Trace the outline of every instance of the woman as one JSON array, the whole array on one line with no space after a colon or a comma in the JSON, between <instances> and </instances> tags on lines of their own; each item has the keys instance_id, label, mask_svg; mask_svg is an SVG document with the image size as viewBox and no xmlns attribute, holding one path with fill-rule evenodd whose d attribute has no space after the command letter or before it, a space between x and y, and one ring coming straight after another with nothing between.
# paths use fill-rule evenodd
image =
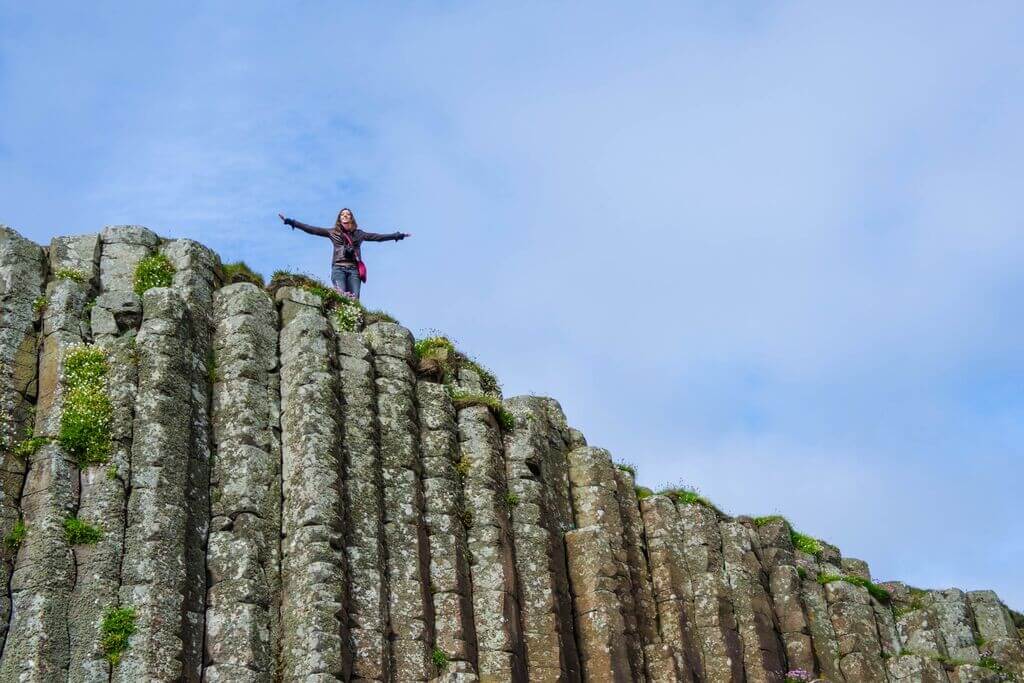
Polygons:
<instances>
[{"instance_id":1,"label":"woman","mask_svg":"<svg viewBox=\"0 0 1024 683\"><path fill-rule=\"evenodd\" d=\"M402 240L412 234L398 232L387 234L371 233L360 230L351 211L347 208L342 208L338 215L332 230L305 224L278 214L285 224L311 234L329 238L333 245L332 270L331 280L336 290L351 295L354 299L359 299L361 279L365 281L365 270L360 274L361 257L360 246L363 241L373 241Z\"/></svg>"}]
</instances>

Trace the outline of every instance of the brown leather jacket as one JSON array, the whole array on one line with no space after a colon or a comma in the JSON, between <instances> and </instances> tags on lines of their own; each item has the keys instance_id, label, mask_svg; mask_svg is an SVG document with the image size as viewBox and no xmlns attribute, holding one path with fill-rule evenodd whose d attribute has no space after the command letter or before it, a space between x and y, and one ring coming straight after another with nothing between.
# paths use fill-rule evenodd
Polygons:
<instances>
[{"instance_id":1,"label":"brown leather jacket","mask_svg":"<svg viewBox=\"0 0 1024 683\"><path fill-rule=\"evenodd\" d=\"M357 229L347 234L348 240L342 230L328 229L309 225L287 217L284 222L293 228L297 228L310 234L326 237L331 240L333 247L332 266L354 267L361 258L360 251L360 246L363 241L379 242L393 240L397 241L403 239L406 235L400 232L390 233L385 234L368 232Z\"/></svg>"}]
</instances>

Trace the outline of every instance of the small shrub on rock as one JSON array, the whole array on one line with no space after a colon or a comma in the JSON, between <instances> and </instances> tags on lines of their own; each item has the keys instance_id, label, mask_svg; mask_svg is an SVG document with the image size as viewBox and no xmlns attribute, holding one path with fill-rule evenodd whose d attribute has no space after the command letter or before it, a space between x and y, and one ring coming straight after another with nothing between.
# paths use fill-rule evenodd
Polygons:
<instances>
[{"instance_id":1,"label":"small shrub on rock","mask_svg":"<svg viewBox=\"0 0 1024 683\"><path fill-rule=\"evenodd\" d=\"M58 442L67 452L75 457L82 466L92 463L106 462L110 452L110 430L112 419L112 406L106 390L107 358L105 352L99 347L84 344L70 347L65 355L62 381L64 388L63 407Z\"/></svg>"},{"instance_id":2,"label":"small shrub on rock","mask_svg":"<svg viewBox=\"0 0 1024 683\"><path fill-rule=\"evenodd\" d=\"M22 519L17 519L13 527L12 531L5 536L3 540L6 548L12 552L17 552L25 538L27 534L27 527Z\"/></svg>"},{"instance_id":3,"label":"small shrub on rock","mask_svg":"<svg viewBox=\"0 0 1024 683\"><path fill-rule=\"evenodd\" d=\"M493 373L459 350L449 338L443 335L435 335L416 342L414 348L419 364L419 369L422 374L435 376L448 385L457 382L460 370L464 368L474 372L479 376L482 392L496 396L501 394L501 387Z\"/></svg>"},{"instance_id":4,"label":"small shrub on rock","mask_svg":"<svg viewBox=\"0 0 1024 683\"><path fill-rule=\"evenodd\" d=\"M842 581L854 585L866 588L870 595L880 602L888 603L891 598L890 593L885 589L871 581L858 576L848 575L844 575L826 572L818 575L818 583L824 585L836 581Z\"/></svg>"},{"instance_id":5,"label":"small shrub on rock","mask_svg":"<svg viewBox=\"0 0 1024 683\"><path fill-rule=\"evenodd\" d=\"M69 517L64 520L64 524L65 537L70 545L91 545L96 543L102 538L103 534L101 529L84 522L76 517Z\"/></svg>"},{"instance_id":6,"label":"small shrub on rock","mask_svg":"<svg viewBox=\"0 0 1024 683\"><path fill-rule=\"evenodd\" d=\"M449 384L449 390L454 406L458 410L471 406L478 405L489 408L504 431L511 431L515 429L515 416L505 409L500 400L493 395L468 392L453 388Z\"/></svg>"},{"instance_id":7,"label":"small shrub on rock","mask_svg":"<svg viewBox=\"0 0 1024 683\"><path fill-rule=\"evenodd\" d=\"M628 473L635 479L637 474L635 465L631 463L615 463L616 468L620 470Z\"/></svg>"},{"instance_id":8,"label":"small shrub on rock","mask_svg":"<svg viewBox=\"0 0 1024 683\"><path fill-rule=\"evenodd\" d=\"M790 533L792 542L795 548L816 557L820 557L823 551L823 547L820 541L808 535L799 532L791 528Z\"/></svg>"},{"instance_id":9,"label":"small shrub on rock","mask_svg":"<svg viewBox=\"0 0 1024 683\"><path fill-rule=\"evenodd\" d=\"M156 287L168 287L172 284L175 271L174 267L165 254L157 253L143 258L137 265L134 273L133 286L135 293L141 296L149 289Z\"/></svg>"},{"instance_id":10,"label":"small shrub on rock","mask_svg":"<svg viewBox=\"0 0 1024 683\"><path fill-rule=\"evenodd\" d=\"M435 667L439 670L447 668L450 660L448 655L441 649L437 647L434 647L432 653L432 661Z\"/></svg>"},{"instance_id":11,"label":"small shrub on rock","mask_svg":"<svg viewBox=\"0 0 1024 683\"><path fill-rule=\"evenodd\" d=\"M100 646L109 662L115 666L119 663L123 654L128 648L129 638L136 632L136 613L133 607L127 606L125 607L111 607L106 610L101 624L100 635Z\"/></svg>"},{"instance_id":12,"label":"small shrub on rock","mask_svg":"<svg viewBox=\"0 0 1024 683\"><path fill-rule=\"evenodd\" d=\"M643 500L648 498L652 496L653 492L650 488L642 486L636 486L635 489L636 496L638 500Z\"/></svg>"},{"instance_id":13,"label":"small shrub on rock","mask_svg":"<svg viewBox=\"0 0 1024 683\"><path fill-rule=\"evenodd\" d=\"M370 310L364 312L364 325L368 326L369 325L380 322L387 322L396 324L400 324L398 320L385 311L381 310Z\"/></svg>"},{"instance_id":14,"label":"small shrub on rock","mask_svg":"<svg viewBox=\"0 0 1024 683\"><path fill-rule=\"evenodd\" d=\"M254 284L260 287L264 287L264 279L262 274L254 271L243 261L239 261L233 263L223 264L222 269L226 284L232 284L246 282Z\"/></svg>"},{"instance_id":15,"label":"small shrub on rock","mask_svg":"<svg viewBox=\"0 0 1024 683\"><path fill-rule=\"evenodd\" d=\"M87 275L83 270L72 268L60 268L55 274L56 278L70 280L81 284L86 282Z\"/></svg>"},{"instance_id":16,"label":"small shrub on rock","mask_svg":"<svg viewBox=\"0 0 1024 683\"><path fill-rule=\"evenodd\" d=\"M49 304L48 298L44 296L40 296L33 301L33 309L36 315L38 315L44 311Z\"/></svg>"}]
</instances>

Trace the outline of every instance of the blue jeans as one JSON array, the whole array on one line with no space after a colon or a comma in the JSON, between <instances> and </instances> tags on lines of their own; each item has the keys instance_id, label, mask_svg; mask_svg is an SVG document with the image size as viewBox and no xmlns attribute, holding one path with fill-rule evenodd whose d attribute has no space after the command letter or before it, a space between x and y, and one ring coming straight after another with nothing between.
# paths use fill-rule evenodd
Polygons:
<instances>
[{"instance_id":1,"label":"blue jeans","mask_svg":"<svg viewBox=\"0 0 1024 683\"><path fill-rule=\"evenodd\" d=\"M359 299L361 282L358 275L358 271L356 267L340 266L333 266L331 279L334 286L342 291L350 293L357 299Z\"/></svg>"}]
</instances>

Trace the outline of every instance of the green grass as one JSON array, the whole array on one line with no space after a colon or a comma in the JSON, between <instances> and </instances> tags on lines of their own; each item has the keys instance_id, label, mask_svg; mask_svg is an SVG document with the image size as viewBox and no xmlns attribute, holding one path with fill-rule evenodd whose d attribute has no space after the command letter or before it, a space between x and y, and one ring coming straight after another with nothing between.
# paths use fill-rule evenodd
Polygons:
<instances>
[{"instance_id":1,"label":"green grass","mask_svg":"<svg viewBox=\"0 0 1024 683\"><path fill-rule=\"evenodd\" d=\"M17 519L13 527L12 531L5 536L3 540L5 548L13 552L17 552L25 538L27 534L27 527L22 519Z\"/></svg>"},{"instance_id":2,"label":"green grass","mask_svg":"<svg viewBox=\"0 0 1024 683\"><path fill-rule=\"evenodd\" d=\"M499 396L501 388L495 376L478 362L459 350L451 339L443 335L434 335L415 342L414 348L417 358L420 362L421 371L429 373L438 372L443 382L450 385L456 382L461 369L471 370L479 376L482 392Z\"/></svg>"},{"instance_id":3,"label":"green grass","mask_svg":"<svg viewBox=\"0 0 1024 683\"><path fill-rule=\"evenodd\" d=\"M1009 673L1002 665L991 656L982 656L977 664L978 666L992 671L996 673L1005 675ZM1009 680L1016 680L1014 677Z\"/></svg>"},{"instance_id":4,"label":"green grass","mask_svg":"<svg viewBox=\"0 0 1024 683\"><path fill-rule=\"evenodd\" d=\"M513 508L517 506L520 501L518 496L515 493L509 492L505 494L504 499L506 504L509 508Z\"/></svg>"},{"instance_id":5,"label":"green grass","mask_svg":"<svg viewBox=\"0 0 1024 683\"><path fill-rule=\"evenodd\" d=\"M823 552L823 547L820 541L811 536L802 533L790 528L790 535L794 547L801 551L819 558Z\"/></svg>"},{"instance_id":6,"label":"green grass","mask_svg":"<svg viewBox=\"0 0 1024 683\"><path fill-rule=\"evenodd\" d=\"M910 599L908 604L898 606L893 609L894 617L898 619L914 611L924 608L925 602L928 592L919 588L909 587Z\"/></svg>"},{"instance_id":7,"label":"green grass","mask_svg":"<svg viewBox=\"0 0 1024 683\"><path fill-rule=\"evenodd\" d=\"M135 293L141 296L149 289L157 287L168 287L172 285L175 268L165 254L157 253L145 257L138 263L134 271L133 286Z\"/></svg>"},{"instance_id":8,"label":"green grass","mask_svg":"<svg viewBox=\"0 0 1024 683\"><path fill-rule=\"evenodd\" d=\"M713 503L707 498L700 494L698 488L687 486L669 487L658 491L658 495L666 495L675 499L678 503L688 505L699 505L715 512L720 515L724 516L724 513Z\"/></svg>"},{"instance_id":9,"label":"green grass","mask_svg":"<svg viewBox=\"0 0 1024 683\"><path fill-rule=\"evenodd\" d=\"M460 478L464 479L468 476L470 469L470 461L464 454L455 465L456 472Z\"/></svg>"},{"instance_id":10,"label":"green grass","mask_svg":"<svg viewBox=\"0 0 1024 683\"><path fill-rule=\"evenodd\" d=\"M398 320L385 311L381 310L367 310L364 314L364 324L368 326L369 325L380 322L385 322L399 324Z\"/></svg>"},{"instance_id":11,"label":"green grass","mask_svg":"<svg viewBox=\"0 0 1024 683\"><path fill-rule=\"evenodd\" d=\"M441 649L435 646L433 649L431 658L434 665L438 670L442 670L448 667L450 659L448 655Z\"/></svg>"},{"instance_id":12,"label":"green grass","mask_svg":"<svg viewBox=\"0 0 1024 683\"><path fill-rule=\"evenodd\" d=\"M635 479L637 474L635 465L631 463L615 463L615 467L620 470L628 473Z\"/></svg>"},{"instance_id":13,"label":"green grass","mask_svg":"<svg viewBox=\"0 0 1024 683\"><path fill-rule=\"evenodd\" d=\"M458 410L471 406L483 406L489 408L499 424L504 431L511 431L515 429L515 417L508 411L504 407L499 399L493 395L463 391L448 385L454 407Z\"/></svg>"},{"instance_id":14,"label":"green grass","mask_svg":"<svg viewBox=\"0 0 1024 683\"><path fill-rule=\"evenodd\" d=\"M48 298L44 296L40 296L33 301L33 309L36 315L37 315L44 311L49 304Z\"/></svg>"},{"instance_id":15,"label":"green grass","mask_svg":"<svg viewBox=\"0 0 1024 683\"><path fill-rule=\"evenodd\" d=\"M636 496L638 500L643 500L651 497L654 493L650 488L642 486L636 486L635 489Z\"/></svg>"},{"instance_id":16,"label":"green grass","mask_svg":"<svg viewBox=\"0 0 1024 683\"><path fill-rule=\"evenodd\" d=\"M34 429L30 423L26 431L25 438L15 444L12 451L15 456L23 460L28 460L37 452L40 447L52 440L47 437L38 437L34 435Z\"/></svg>"},{"instance_id":17,"label":"green grass","mask_svg":"<svg viewBox=\"0 0 1024 683\"><path fill-rule=\"evenodd\" d=\"M112 406L106 390L106 377L108 365L106 354L101 348L89 344L70 347L65 356L62 379L64 388L63 407L58 441L65 450L76 458L81 466L92 463L107 462L111 447L110 432L112 420Z\"/></svg>"},{"instance_id":18,"label":"green grass","mask_svg":"<svg viewBox=\"0 0 1024 683\"><path fill-rule=\"evenodd\" d=\"M784 522L787 526L791 526L786 518L780 515L770 515L764 516L754 517L753 520L755 527L759 528L771 523L778 521Z\"/></svg>"},{"instance_id":19,"label":"green grass","mask_svg":"<svg viewBox=\"0 0 1024 683\"><path fill-rule=\"evenodd\" d=\"M803 566L797 566L797 571L798 575L801 580L805 580L808 576L807 571Z\"/></svg>"},{"instance_id":20,"label":"green grass","mask_svg":"<svg viewBox=\"0 0 1024 683\"><path fill-rule=\"evenodd\" d=\"M68 517L63 522L65 537L70 545L91 545L97 543L103 537L103 532L99 527L93 526L75 517Z\"/></svg>"},{"instance_id":21,"label":"green grass","mask_svg":"<svg viewBox=\"0 0 1024 683\"><path fill-rule=\"evenodd\" d=\"M117 478L118 474L118 469L116 465L110 465L106 471L106 476L108 480L113 480Z\"/></svg>"},{"instance_id":22,"label":"green grass","mask_svg":"<svg viewBox=\"0 0 1024 683\"><path fill-rule=\"evenodd\" d=\"M223 264L222 269L226 284L233 284L242 282L246 282L254 284L260 287L264 287L264 280L263 275L253 270L243 261L239 261L233 263Z\"/></svg>"},{"instance_id":23,"label":"green grass","mask_svg":"<svg viewBox=\"0 0 1024 683\"><path fill-rule=\"evenodd\" d=\"M100 646L109 662L115 666L119 663L123 654L128 648L129 638L136 632L136 614L133 607L110 607L105 611L100 630Z\"/></svg>"},{"instance_id":24,"label":"green grass","mask_svg":"<svg viewBox=\"0 0 1024 683\"><path fill-rule=\"evenodd\" d=\"M64 279L73 281L80 284L86 283L87 275L83 270L72 268L62 268L56 271L55 276L58 279Z\"/></svg>"},{"instance_id":25,"label":"green grass","mask_svg":"<svg viewBox=\"0 0 1024 683\"><path fill-rule=\"evenodd\" d=\"M342 294L309 275L280 270L274 272L267 289L271 294L275 294L277 290L283 287L296 287L312 293L320 298L323 311L327 314L333 313L339 328L347 332L357 331L363 327L365 310L359 301Z\"/></svg>"},{"instance_id":26,"label":"green grass","mask_svg":"<svg viewBox=\"0 0 1024 683\"><path fill-rule=\"evenodd\" d=\"M887 603L891 600L891 594L885 589L869 580L857 576L836 574L827 572L819 574L817 581L823 585L836 581L842 581L854 585L866 588L870 595L880 602Z\"/></svg>"}]
</instances>

